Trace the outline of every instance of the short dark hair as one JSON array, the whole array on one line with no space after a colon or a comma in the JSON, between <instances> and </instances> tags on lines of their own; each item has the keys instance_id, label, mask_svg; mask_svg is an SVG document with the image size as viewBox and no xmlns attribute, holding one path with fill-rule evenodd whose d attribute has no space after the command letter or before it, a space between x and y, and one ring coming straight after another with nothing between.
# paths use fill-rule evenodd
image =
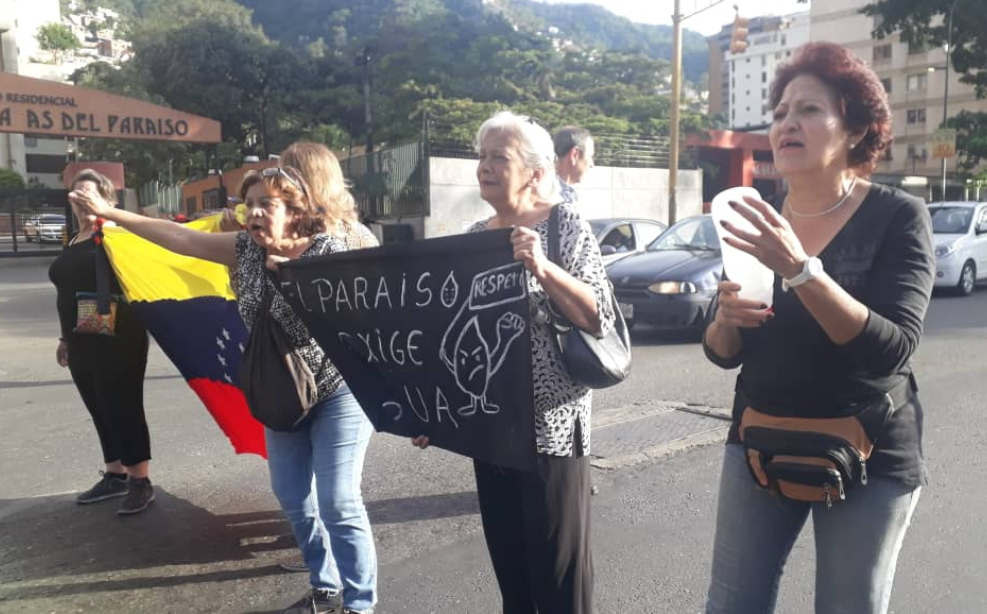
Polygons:
<instances>
[{"instance_id":1,"label":"short dark hair","mask_svg":"<svg viewBox=\"0 0 987 614\"><path fill-rule=\"evenodd\" d=\"M846 130L850 133L860 133L864 136L848 155L848 166L871 172L880 156L893 142L891 130L892 118L886 92L880 80L870 67L844 46L828 42L814 42L801 46L792 61L779 67L772 85L769 101L772 110L778 105L785 89L792 80L801 75L810 75L819 79L834 91L839 103Z\"/></svg>"},{"instance_id":2,"label":"short dark hair","mask_svg":"<svg viewBox=\"0 0 987 614\"><path fill-rule=\"evenodd\" d=\"M588 140L593 137L587 129L576 126L566 126L557 132L553 139L554 150L557 157L561 158L574 148L577 147L584 151Z\"/></svg>"}]
</instances>

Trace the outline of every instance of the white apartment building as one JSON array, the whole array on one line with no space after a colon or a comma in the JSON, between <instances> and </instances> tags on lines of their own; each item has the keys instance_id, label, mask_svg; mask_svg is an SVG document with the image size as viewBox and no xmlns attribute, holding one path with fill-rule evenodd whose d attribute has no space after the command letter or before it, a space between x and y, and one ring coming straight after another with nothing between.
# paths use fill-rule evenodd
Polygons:
<instances>
[{"instance_id":1,"label":"white apartment building","mask_svg":"<svg viewBox=\"0 0 987 614\"><path fill-rule=\"evenodd\" d=\"M896 34L883 39L874 39L871 34L875 24L874 18L859 13L865 0L825 0L811 3L810 40L835 42L852 49L860 58L869 63L885 85L893 113L893 129L895 140L888 158L880 163L875 175L878 180L895 185L908 185L918 192L924 192L928 199L941 199L941 160L931 158L930 136L943 122L946 53L944 48L912 48ZM962 110L987 112L987 100L977 100L973 86L960 83L957 72L950 70L947 115L951 117ZM947 197L964 198L962 187L953 177L955 159L947 163L948 178ZM925 189L915 189L916 185L925 182Z\"/></svg>"},{"instance_id":2,"label":"white apartment building","mask_svg":"<svg viewBox=\"0 0 987 614\"><path fill-rule=\"evenodd\" d=\"M733 129L760 129L770 124L772 111L769 104L770 89L778 65L790 59L795 49L809 41L810 29L810 13L806 11L771 19L771 26L759 32L748 34L748 47L740 53L726 52L724 60L728 68L729 79L728 94L728 124Z\"/></svg>"},{"instance_id":3,"label":"white apartment building","mask_svg":"<svg viewBox=\"0 0 987 614\"><path fill-rule=\"evenodd\" d=\"M37 29L43 25L60 22L60 8L58 0L0 0L0 70L29 77L61 81L65 81L64 68L42 61L46 54L40 50L36 36ZM67 144L66 140L18 134L0 133L0 166L18 172L28 182L33 179L48 187L62 188L61 172L66 163Z\"/></svg>"}]
</instances>

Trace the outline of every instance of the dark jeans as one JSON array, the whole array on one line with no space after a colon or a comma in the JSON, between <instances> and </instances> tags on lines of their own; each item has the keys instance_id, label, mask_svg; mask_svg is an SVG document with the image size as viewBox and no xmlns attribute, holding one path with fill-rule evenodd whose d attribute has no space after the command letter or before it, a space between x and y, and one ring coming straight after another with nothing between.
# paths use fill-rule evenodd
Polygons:
<instances>
[{"instance_id":1,"label":"dark jeans","mask_svg":"<svg viewBox=\"0 0 987 614\"><path fill-rule=\"evenodd\" d=\"M538 454L536 472L523 472L474 461L481 516L487 545L503 599L503 613L510 614L593 614L593 566L590 545L590 466L588 457L558 457Z\"/></svg>"}]
</instances>

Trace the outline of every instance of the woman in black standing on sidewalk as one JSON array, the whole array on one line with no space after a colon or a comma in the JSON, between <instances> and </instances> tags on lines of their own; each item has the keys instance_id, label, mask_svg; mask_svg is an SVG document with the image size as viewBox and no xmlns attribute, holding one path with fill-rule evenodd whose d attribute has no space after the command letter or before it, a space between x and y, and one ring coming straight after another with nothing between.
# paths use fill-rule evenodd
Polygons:
<instances>
[{"instance_id":1,"label":"woman in black standing on sidewalk","mask_svg":"<svg viewBox=\"0 0 987 614\"><path fill-rule=\"evenodd\" d=\"M109 202L116 203L113 185L108 178L92 170L84 170L73 179L69 199L80 230L49 268L49 276L57 291L57 306L61 332L55 358L60 366L69 368L72 378L93 421L101 444L105 466L101 479L91 488L77 497L78 504L87 504L117 497L125 497L117 513L123 515L139 513L154 501L154 492L149 479L150 443L143 403L143 385L148 349L147 331L122 300L117 305L114 335L75 332L78 315L78 293L96 293L97 258L102 257L96 225L78 208L74 192L97 193ZM106 269L112 295L122 295L120 284L107 261Z\"/></svg>"}]
</instances>

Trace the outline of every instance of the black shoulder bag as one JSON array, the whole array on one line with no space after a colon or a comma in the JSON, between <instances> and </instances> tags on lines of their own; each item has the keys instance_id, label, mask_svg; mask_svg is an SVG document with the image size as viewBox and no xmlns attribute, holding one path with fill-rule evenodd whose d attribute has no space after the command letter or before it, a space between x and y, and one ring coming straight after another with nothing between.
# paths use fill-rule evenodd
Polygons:
<instances>
[{"instance_id":1,"label":"black shoulder bag","mask_svg":"<svg viewBox=\"0 0 987 614\"><path fill-rule=\"evenodd\" d=\"M580 329L559 314L553 313L550 325L557 342L563 363L572 379L578 383L589 388L600 389L613 386L621 382L631 373L632 353L629 332L623 317L617 307L611 284L608 296L615 315L614 327L602 339ZM551 261L565 269L560 254L559 209L557 204L551 209L548 228L548 254Z\"/></svg>"},{"instance_id":2,"label":"black shoulder bag","mask_svg":"<svg viewBox=\"0 0 987 614\"><path fill-rule=\"evenodd\" d=\"M288 335L275 319L271 311L273 292L264 284L263 298L243 353L239 372L240 384L252 416L270 429L277 431L294 431L299 429L312 407L318 400L319 395L316 377Z\"/></svg>"}]
</instances>

